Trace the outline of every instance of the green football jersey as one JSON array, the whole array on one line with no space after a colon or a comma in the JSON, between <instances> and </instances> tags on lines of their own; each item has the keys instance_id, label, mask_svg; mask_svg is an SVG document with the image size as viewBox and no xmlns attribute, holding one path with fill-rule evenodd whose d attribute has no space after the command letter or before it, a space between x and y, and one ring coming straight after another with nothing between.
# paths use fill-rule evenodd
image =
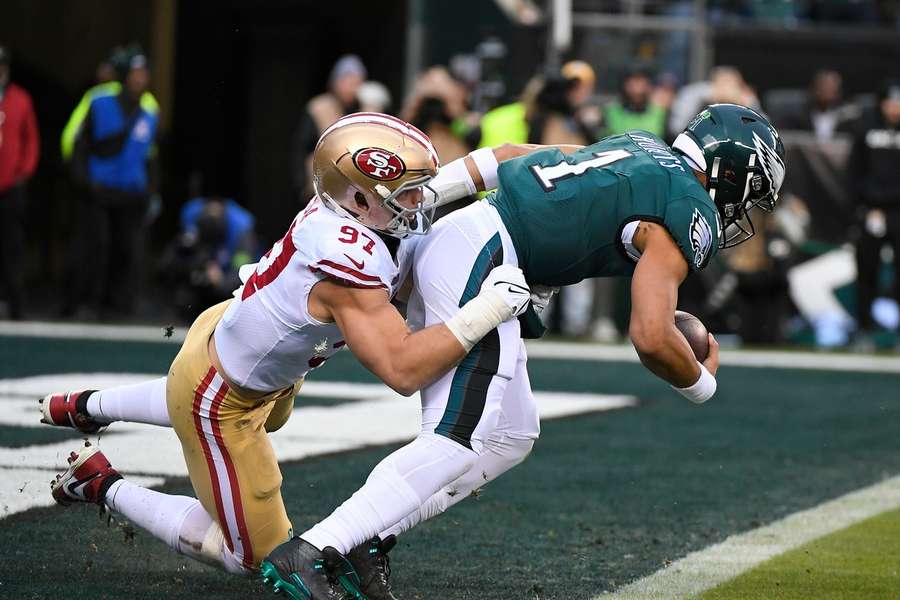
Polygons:
<instances>
[{"instance_id":1,"label":"green football jersey","mask_svg":"<svg viewBox=\"0 0 900 600\"><path fill-rule=\"evenodd\" d=\"M704 268L718 249L719 229L718 212L708 193L695 177L687 163L658 137L644 131L637 130L607 138L567 156L556 149L545 149L500 164L498 189L488 199L498 210L515 246L520 266L529 282L554 286L569 285L591 277L630 276L636 264L622 241L622 232L630 222L647 221L661 224L669 231L693 271Z\"/></svg>"}]
</instances>

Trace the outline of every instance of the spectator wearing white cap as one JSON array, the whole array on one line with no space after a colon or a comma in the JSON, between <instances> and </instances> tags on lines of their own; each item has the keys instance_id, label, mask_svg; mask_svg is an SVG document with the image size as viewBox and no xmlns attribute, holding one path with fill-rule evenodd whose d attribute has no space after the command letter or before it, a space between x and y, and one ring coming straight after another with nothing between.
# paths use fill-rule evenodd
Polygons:
<instances>
[{"instance_id":1,"label":"spectator wearing white cap","mask_svg":"<svg viewBox=\"0 0 900 600\"><path fill-rule=\"evenodd\" d=\"M360 110L364 112L375 112L388 113L392 102L391 94L385 85L380 82L370 80L364 82L359 88L357 94Z\"/></svg>"}]
</instances>

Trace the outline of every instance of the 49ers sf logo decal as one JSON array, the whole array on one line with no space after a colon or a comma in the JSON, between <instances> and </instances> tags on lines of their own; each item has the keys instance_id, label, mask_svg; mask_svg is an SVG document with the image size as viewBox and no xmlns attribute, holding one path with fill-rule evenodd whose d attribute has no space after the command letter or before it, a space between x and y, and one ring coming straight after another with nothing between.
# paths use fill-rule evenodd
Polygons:
<instances>
[{"instance_id":1,"label":"49ers sf logo decal","mask_svg":"<svg viewBox=\"0 0 900 600\"><path fill-rule=\"evenodd\" d=\"M407 171L404 163L400 157L390 151L375 147L370 147L357 151L353 157L353 161L357 169L369 177L384 181L389 181L394 180L400 177Z\"/></svg>"}]
</instances>

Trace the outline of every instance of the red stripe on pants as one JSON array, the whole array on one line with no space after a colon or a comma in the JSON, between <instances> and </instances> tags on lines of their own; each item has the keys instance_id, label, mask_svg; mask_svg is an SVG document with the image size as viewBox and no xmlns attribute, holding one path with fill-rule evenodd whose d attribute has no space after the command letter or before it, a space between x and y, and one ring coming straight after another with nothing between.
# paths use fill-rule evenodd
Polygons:
<instances>
[{"instance_id":1,"label":"red stripe on pants","mask_svg":"<svg viewBox=\"0 0 900 600\"><path fill-rule=\"evenodd\" d=\"M200 411L204 395L208 389L215 374L215 369L211 366L195 393L192 408L196 430L202 446L209 470L216 509L219 517L219 522L223 531L228 551L235 552L224 510L220 489L219 477L212 457L210 448L201 421Z\"/></svg>"},{"instance_id":2,"label":"red stripe on pants","mask_svg":"<svg viewBox=\"0 0 900 600\"><path fill-rule=\"evenodd\" d=\"M239 484L233 462L222 438L218 420L218 411L222 401L229 390L228 384L223 381L212 403L210 410L210 418L214 437L224 461L228 475L235 514L243 552L242 561L245 567L252 568L253 564L252 546L248 532L242 504Z\"/></svg>"}]
</instances>

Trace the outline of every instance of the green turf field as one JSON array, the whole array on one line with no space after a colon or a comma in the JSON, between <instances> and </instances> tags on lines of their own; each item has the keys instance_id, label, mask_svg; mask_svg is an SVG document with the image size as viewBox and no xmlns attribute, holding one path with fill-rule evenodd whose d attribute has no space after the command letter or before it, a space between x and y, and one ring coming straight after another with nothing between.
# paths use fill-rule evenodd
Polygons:
<instances>
[{"instance_id":1,"label":"green turf field","mask_svg":"<svg viewBox=\"0 0 900 600\"><path fill-rule=\"evenodd\" d=\"M748 600L802 600L813 598L820 600L866 600L883 597L900 597L900 509L867 520L814 541L768 561L743 575L703 595L700 600L727 600L737 598ZM885 596L892 591L894 596Z\"/></svg>"},{"instance_id":2,"label":"green turf field","mask_svg":"<svg viewBox=\"0 0 900 600\"><path fill-rule=\"evenodd\" d=\"M483 494L406 534L392 556L394 580L399 598L543 599L589 598L651 573L686 554L900 472L900 375L727 367L720 372L719 394L708 404L697 408L678 396L637 364L541 359L529 363L534 389L634 394L642 400L638 408L547 421L531 458L484 490ZM58 598L63 595L99 598L250 598L264 595L257 582L237 579L178 557L144 533L101 519L93 507L38 508L0 519L0 598ZM177 349L175 345L0 338L0 378L46 373L109 371L163 373ZM322 517L356 489L373 466L395 446L371 448L283 464L284 496L296 530L301 530ZM774 598L782 568L803 568L800 560L772 570L759 569L748 574L760 595L744 596L743 588L717 590L715 598ZM871 600L896 598L900 583L896 570L883 578L871 577L868 567L839 576L869 591ZM372 381L348 353L342 353L313 375L323 380ZM0 447L59 441L38 428L2 428ZM174 479L161 488L170 492L191 493L185 479ZM837 545L821 550L830 560ZM896 538L884 550L897 553Z\"/></svg>"}]
</instances>

